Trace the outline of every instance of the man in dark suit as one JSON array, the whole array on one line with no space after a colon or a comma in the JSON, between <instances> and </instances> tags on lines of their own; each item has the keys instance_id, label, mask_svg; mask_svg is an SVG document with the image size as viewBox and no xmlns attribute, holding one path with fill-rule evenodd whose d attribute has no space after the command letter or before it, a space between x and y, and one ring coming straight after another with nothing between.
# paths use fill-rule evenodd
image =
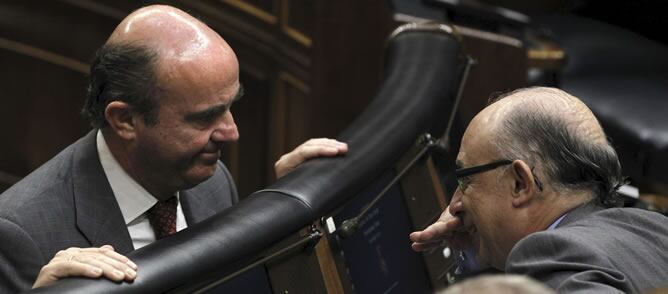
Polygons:
<instances>
[{"instance_id":1,"label":"man in dark suit","mask_svg":"<svg viewBox=\"0 0 668 294\"><path fill-rule=\"evenodd\" d=\"M133 250L199 222L235 204L239 200L231 176L219 159L222 142L236 141L239 135L229 107L244 94L239 79L239 66L234 52L218 34L195 18L173 7L156 5L143 8L132 13L122 21L102 48L91 66L91 80L84 112L95 129L67 148L0 196L0 292L16 292L31 287L40 287L69 276L103 277L116 281L134 281L138 267L124 255ZM347 145L328 139L313 139L282 157L275 166L276 173L281 176L308 158L316 156L331 156L347 152Z\"/></svg>"},{"instance_id":2,"label":"man in dark suit","mask_svg":"<svg viewBox=\"0 0 668 294\"><path fill-rule=\"evenodd\" d=\"M481 269L490 267L509 273L529 275L560 292L585 292L589 293L634 292L666 286L668 282L668 252L668 218L658 213L631 208L612 208L620 202L615 190L624 182L617 156L593 114L580 100L560 90L551 88L529 88L516 91L502 97L485 108L472 120L463 137L457 160L458 169L456 173L459 185L449 205L438 221L421 231L412 233L413 249L419 251L439 245L446 241Z\"/></svg>"}]
</instances>

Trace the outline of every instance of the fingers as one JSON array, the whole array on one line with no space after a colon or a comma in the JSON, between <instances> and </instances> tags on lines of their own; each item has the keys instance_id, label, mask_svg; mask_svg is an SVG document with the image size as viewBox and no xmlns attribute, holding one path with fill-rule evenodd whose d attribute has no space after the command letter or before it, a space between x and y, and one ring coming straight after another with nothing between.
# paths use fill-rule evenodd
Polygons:
<instances>
[{"instance_id":1,"label":"fingers","mask_svg":"<svg viewBox=\"0 0 668 294\"><path fill-rule=\"evenodd\" d=\"M422 251L442 245L444 241L454 241L454 243L459 243L457 239L462 235L458 234L462 227L462 221L459 217L451 216L447 207L438 220L423 230L414 232L409 235L410 240L414 242L411 246L414 251Z\"/></svg>"},{"instance_id":2,"label":"fingers","mask_svg":"<svg viewBox=\"0 0 668 294\"><path fill-rule=\"evenodd\" d=\"M333 139L323 138L316 139L311 139L302 144L290 152L284 155L275 163L274 167L277 178L281 177L293 170L308 159L319 157L329 157L347 153L348 149L347 144Z\"/></svg>"},{"instance_id":3,"label":"fingers","mask_svg":"<svg viewBox=\"0 0 668 294\"><path fill-rule=\"evenodd\" d=\"M442 238L421 242L415 242L411 244L411 248L415 251L419 252L439 247L446 245L451 248L457 250L463 250L467 248L471 248L472 244L470 235L465 232L454 232L449 236Z\"/></svg>"},{"instance_id":4,"label":"fingers","mask_svg":"<svg viewBox=\"0 0 668 294\"><path fill-rule=\"evenodd\" d=\"M137 265L125 256L115 252L114 248L110 245L104 245L98 249L96 248L87 248L93 250L98 250L107 256L116 260L117 261L122 263L126 265L135 270L137 269Z\"/></svg>"},{"instance_id":5,"label":"fingers","mask_svg":"<svg viewBox=\"0 0 668 294\"><path fill-rule=\"evenodd\" d=\"M125 280L132 281L136 276L136 265L130 262L128 258L113 251L113 247L111 250L103 247L104 248L92 248L82 249L81 252L86 254L76 255L76 261L82 263L94 266L102 270L104 276L109 279L115 281L120 281Z\"/></svg>"},{"instance_id":6,"label":"fingers","mask_svg":"<svg viewBox=\"0 0 668 294\"><path fill-rule=\"evenodd\" d=\"M419 252L438 247L443 245L443 241L438 240L440 241L425 242L421 243L419 242L415 242L411 244L411 248L415 251Z\"/></svg>"},{"instance_id":7,"label":"fingers","mask_svg":"<svg viewBox=\"0 0 668 294\"><path fill-rule=\"evenodd\" d=\"M42 268L32 288L41 287L52 283L60 279L68 277L84 277L95 278L104 277L113 281L119 282L124 280L131 281L136 278L136 274L137 266L126 257L114 251L113 247L106 245L99 248L76 248L74 247L59 251L49 263Z\"/></svg>"},{"instance_id":8,"label":"fingers","mask_svg":"<svg viewBox=\"0 0 668 294\"><path fill-rule=\"evenodd\" d=\"M458 217L452 216L446 207L446 209L438 220L423 230L414 232L410 234L410 239L415 242L427 242L433 240L442 240L446 238L451 236L456 230L460 229L462 225L462 220Z\"/></svg>"}]
</instances>

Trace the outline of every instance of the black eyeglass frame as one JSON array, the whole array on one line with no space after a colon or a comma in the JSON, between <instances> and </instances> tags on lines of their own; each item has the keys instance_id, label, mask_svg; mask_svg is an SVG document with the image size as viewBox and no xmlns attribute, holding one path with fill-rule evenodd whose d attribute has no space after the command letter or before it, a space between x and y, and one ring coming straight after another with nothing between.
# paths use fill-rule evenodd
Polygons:
<instances>
[{"instance_id":1,"label":"black eyeglass frame","mask_svg":"<svg viewBox=\"0 0 668 294\"><path fill-rule=\"evenodd\" d=\"M456 179L462 178L495 169L501 166L511 164L514 162L510 160L499 160L493 162L481 165L471 167L467 168L462 168L455 170Z\"/></svg>"},{"instance_id":2,"label":"black eyeglass frame","mask_svg":"<svg viewBox=\"0 0 668 294\"><path fill-rule=\"evenodd\" d=\"M511 164L515 161L512 160L504 159L502 160L494 161L486 164L465 168L456 169L455 174L457 181L458 187L462 187L461 179L469 176L488 171L495 169L502 166ZM533 172L533 166L531 172L534 178L534 181L541 192L543 191L543 187L541 182Z\"/></svg>"}]
</instances>

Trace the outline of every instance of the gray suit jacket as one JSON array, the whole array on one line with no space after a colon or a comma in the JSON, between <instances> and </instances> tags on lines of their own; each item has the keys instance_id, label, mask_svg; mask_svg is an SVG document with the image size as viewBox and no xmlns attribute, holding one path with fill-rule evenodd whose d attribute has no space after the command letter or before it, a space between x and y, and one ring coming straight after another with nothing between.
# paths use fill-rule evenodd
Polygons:
<instances>
[{"instance_id":1,"label":"gray suit jacket","mask_svg":"<svg viewBox=\"0 0 668 294\"><path fill-rule=\"evenodd\" d=\"M60 250L72 247L97 247L110 243L122 255L134 250L131 239L120 210L100 163L96 145L96 129L88 134L71 145L12 187L0 195L0 293L17 292L31 287L41 268ZM181 191L181 202L187 224L191 226L235 204L238 200L236 189L231 176L223 164L219 162L219 167L213 177L191 189Z\"/></svg>"},{"instance_id":2,"label":"gray suit jacket","mask_svg":"<svg viewBox=\"0 0 668 294\"><path fill-rule=\"evenodd\" d=\"M511 251L506 263L506 272L511 273L525 274L533 277L562 293L615 293L620 292L635 293L668 285L668 217L653 212L632 208L616 208L604 209L588 203L569 212L556 229L534 233L519 241Z\"/></svg>"}]
</instances>

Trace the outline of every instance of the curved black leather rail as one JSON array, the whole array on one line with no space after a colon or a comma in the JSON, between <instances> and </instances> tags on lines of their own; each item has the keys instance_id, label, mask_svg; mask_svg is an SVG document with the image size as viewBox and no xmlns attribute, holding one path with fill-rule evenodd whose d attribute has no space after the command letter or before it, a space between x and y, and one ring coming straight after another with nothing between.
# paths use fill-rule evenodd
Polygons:
<instances>
[{"instance_id":1,"label":"curved black leather rail","mask_svg":"<svg viewBox=\"0 0 668 294\"><path fill-rule=\"evenodd\" d=\"M255 193L235 206L207 220L173 236L151 244L128 255L139 267L138 277L134 283L115 283L104 279L96 280L79 278L62 280L51 286L39 289L34 292L81 293L153 293L164 292L203 280L213 274L222 277L253 261L260 251L304 227L343 204L371 181L393 165L401 154L405 152L424 131L440 136L446 125L465 65L465 60L460 51L460 46L444 25L409 25L396 32L389 41L386 56L386 76L379 92L371 104L337 139L349 143L349 153L342 157L312 160L265 189Z\"/></svg>"}]
</instances>

